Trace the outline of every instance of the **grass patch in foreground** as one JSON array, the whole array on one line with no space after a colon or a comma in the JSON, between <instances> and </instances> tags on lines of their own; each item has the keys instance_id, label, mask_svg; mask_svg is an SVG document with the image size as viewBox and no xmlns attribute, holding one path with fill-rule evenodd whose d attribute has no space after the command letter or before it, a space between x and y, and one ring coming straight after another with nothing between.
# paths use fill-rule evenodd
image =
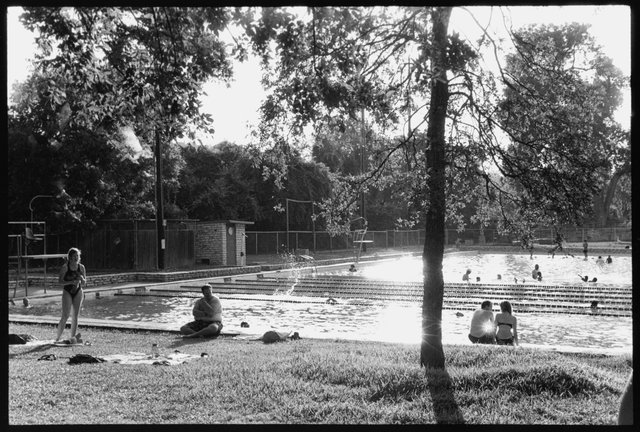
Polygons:
<instances>
[{"instance_id":1,"label":"grass patch in foreground","mask_svg":"<svg viewBox=\"0 0 640 432\"><path fill-rule=\"evenodd\" d=\"M413 345L308 339L268 345L258 341L242 341L223 337L215 340L184 341L174 334L84 328L82 337L94 345L71 347L31 347L12 345L9 349L9 424L106 424L123 423L146 424L179 423L340 423L363 424L377 423L556 424L616 424L619 397L632 367L630 356L610 356L556 352L493 346L445 346L446 371L427 371L419 366L419 346ZM75 354L85 353L97 356L138 351L148 352L155 341L165 353L176 349L189 354L209 353L209 357L176 366L122 365L110 363L69 365L66 360ZM27 333L42 339L51 339L55 331L52 326L10 324L10 333ZM59 359L52 361L38 361L39 356L54 353Z\"/></svg>"}]
</instances>

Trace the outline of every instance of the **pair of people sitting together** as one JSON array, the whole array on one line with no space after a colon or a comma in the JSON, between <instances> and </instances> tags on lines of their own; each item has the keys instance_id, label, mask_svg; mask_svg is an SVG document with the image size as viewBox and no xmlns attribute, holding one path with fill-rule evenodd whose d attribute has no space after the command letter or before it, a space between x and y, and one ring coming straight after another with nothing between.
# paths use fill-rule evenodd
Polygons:
<instances>
[{"instance_id":1,"label":"pair of people sitting together","mask_svg":"<svg viewBox=\"0 0 640 432\"><path fill-rule=\"evenodd\" d=\"M497 314L494 319L492 301L482 301L481 308L475 311L471 320L470 331L468 336L472 343L507 345L518 346L517 319L512 314L512 309L511 305L507 300L500 303L501 312Z\"/></svg>"}]
</instances>

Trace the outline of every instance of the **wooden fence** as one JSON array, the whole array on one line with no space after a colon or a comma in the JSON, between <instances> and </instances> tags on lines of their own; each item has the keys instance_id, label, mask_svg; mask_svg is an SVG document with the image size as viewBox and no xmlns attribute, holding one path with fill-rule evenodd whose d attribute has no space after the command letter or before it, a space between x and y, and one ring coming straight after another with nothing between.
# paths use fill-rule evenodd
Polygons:
<instances>
[{"instance_id":1,"label":"wooden fence","mask_svg":"<svg viewBox=\"0 0 640 432\"><path fill-rule=\"evenodd\" d=\"M48 253L64 253L71 247L78 247L82 252L82 261L87 267L95 270L110 269L146 271L157 269L157 250L156 231L152 229L144 229L132 230L122 229L116 230L98 229L88 233L70 233L59 235L52 234L48 235L47 245ZM195 266L195 234L193 230L174 230L168 229L164 232L166 237L165 260L165 268L172 269L189 268Z\"/></svg>"}]
</instances>

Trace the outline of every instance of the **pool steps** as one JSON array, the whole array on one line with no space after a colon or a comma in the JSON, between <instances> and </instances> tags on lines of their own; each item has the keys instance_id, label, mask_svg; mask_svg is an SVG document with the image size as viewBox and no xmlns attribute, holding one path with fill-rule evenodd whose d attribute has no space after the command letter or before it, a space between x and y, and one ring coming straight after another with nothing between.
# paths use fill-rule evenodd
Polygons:
<instances>
[{"instance_id":1,"label":"pool steps","mask_svg":"<svg viewBox=\"0 0 640 432\"><path fill-rule=\"evenodd\" d=\"M593 314L620 316L631 316L632 296L631 286L577 285L507 284L487 284L445 283L444 301L443 308L453 308L476 309L483 300L490 300L496 303L508 299L519 312L539 312ZM422 282L395 282L348 277L318 276L298 278L293 295L365 299L372 300L421 301L423 293ZM228 281L211 281L215 292L222 296L231 296L239 294L257 294L272 295L276 292L283 293L290 289L295 280L291 278L278 277L268 278L263 275L254 279L238 278ZM200 293L200 285L182 284L179 289L171 291ZM597 301L599 306L595 309L591 308L591 301Z\"/></svg>"}]
</instances>

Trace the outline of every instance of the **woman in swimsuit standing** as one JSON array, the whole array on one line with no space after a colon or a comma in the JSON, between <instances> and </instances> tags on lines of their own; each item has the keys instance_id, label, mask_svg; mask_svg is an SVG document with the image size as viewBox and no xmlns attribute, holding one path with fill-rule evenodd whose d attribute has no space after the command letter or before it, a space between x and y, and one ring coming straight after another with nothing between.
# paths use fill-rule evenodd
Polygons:
<instances>
[{"instance_id":1,"label":"woman in swimsuit standing","mask_svg":"<svg viewBox=\"0 0 640 432\"><path fill-rule=\"evenodd\" d=\"M78 322L78 317L84 296L82 285L86 285L86 271L84 265L80 263L80 250L76 248L70 248L68 252L66 263L61 268L59 275L59 283L63 285L62 298L62 315L58 324L56 341L59 341L66 326L67 321L72 308L73 312L71 327L71 336L76 337Z\"/></svg>"},{"instance_id":2,"label":"woman in swimsuit standing","mask_svg":"<svg viewBox=\"0 0 640 432\"><path fill-rule=\"evenodd\" d=\"M501 312L496 315L494 320L496 327L496 343L499 345L513 345L518 346L517 319L512 314L512 308L510 302L506 301L500 303Z\"/></svg>"}]
</instances>

